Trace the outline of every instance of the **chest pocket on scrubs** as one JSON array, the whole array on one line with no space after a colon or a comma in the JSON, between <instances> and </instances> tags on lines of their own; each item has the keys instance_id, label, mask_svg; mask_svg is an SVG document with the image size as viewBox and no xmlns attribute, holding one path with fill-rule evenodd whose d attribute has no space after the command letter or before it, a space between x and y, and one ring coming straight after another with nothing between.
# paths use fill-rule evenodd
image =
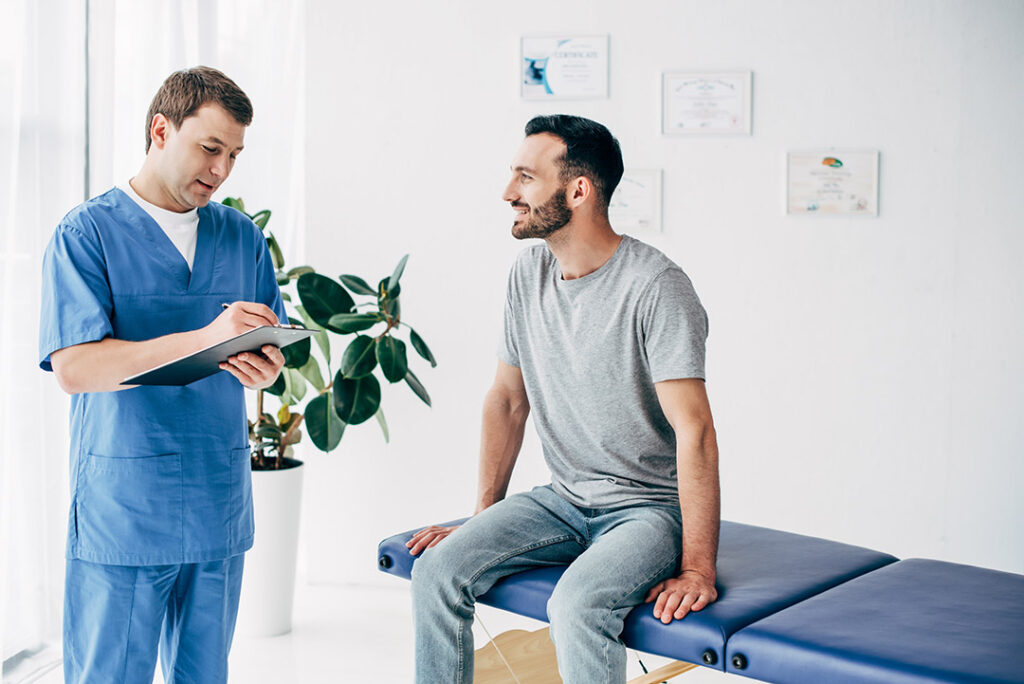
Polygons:
<instances>
[{"instance_id":1,"label":"chest pocket on scrubs","mask_svg":"<svg viewBox=\"0 0 1024 684\"><path fill-rule=\"evenodd\" d=\"M182 513L183 501L180 454L173 453L154 456L130 458L116 458L91 454L87 456L80 472L75 504L79 548L84 554L102 562L104 557L109 557L109 561L128 565L133 557L151 557L158 553L180 555L182 543Z\"/></svg>"}]
</instances>

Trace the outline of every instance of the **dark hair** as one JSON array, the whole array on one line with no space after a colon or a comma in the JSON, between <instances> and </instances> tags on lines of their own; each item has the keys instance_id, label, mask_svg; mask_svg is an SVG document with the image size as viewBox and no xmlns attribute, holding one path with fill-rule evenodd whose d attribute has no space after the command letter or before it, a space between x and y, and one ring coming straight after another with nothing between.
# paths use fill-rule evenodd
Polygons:
<instances>
[{"instance_id":1,"label":"dark hair","mask_svg":"<svg viewBox=\"0 0 1024 684\"><path fill-rule=\"evenodd\" d=\"M613 193L623 174L623 162L619 143L605 126L597 122L578 116L560 114L536 116L525 125L525 136L548 133L560 138L566 144L566 151L560 159L562 180L567 181L574 177L587 176L599 192L600 206L607 208Z\"/></svg>"},{"instance_id":2,"label":"dark hair","mask_svg":"<svg viewBox=\"0 0 1024 684\"><path fill-rule=\"evenodd\" d=\"M200 107L210 102L218 103L240 124L247 126L251 123L253 114L252 105L248 97L233 81L220 71L210 67L201 66L175 72L165 80L154 97L147 115L145 139L145 150L148 154L151 144L151 130L153 118L160 112L177 128Z\"/></svg>"}]
</instances>

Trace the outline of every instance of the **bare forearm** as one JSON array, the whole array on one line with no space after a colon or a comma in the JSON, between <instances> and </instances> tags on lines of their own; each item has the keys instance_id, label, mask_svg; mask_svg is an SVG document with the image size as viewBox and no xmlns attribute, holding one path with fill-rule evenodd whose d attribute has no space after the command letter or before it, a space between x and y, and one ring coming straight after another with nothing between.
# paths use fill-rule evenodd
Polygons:
<instances>
[{"instance_id":1,"label":"bare forearm","mask_svg":"<svg viewBox=\"0 0 1024 684\"><path fill-rule=\"evenodd\" d=\"M525 402L510 399L493 388L485 398L483 411L478 489L476 508L477 513L504 498L523 439L525 423L529 412L529 405Z\"/></svg>"},{"instance_id":2,"label":"bare forearm","mask_svg":"<svg viewBox=\"0 0 1024 684\"><path fill-rule=\"evenodd\" d=\"M125 378L204 348L216 342L208 339L203 329L167 335L144 341L128 341L111 338L58 350L51 355L51 361L59 383L66 392L71 393L116 391L129 388L120 384Z\"/></svg>"},{"instance_id":3,"label":"bare forearm","mask_svg":"<svg viewBox=\"0 0 1024 684\"><path fill-rule=\"evenodd\" d=\"M279 323L276 314L264 304L249 302L235 302L227 306L211 323L199 329L171 334L143 341L128 341L111 338L67 347L53 352L50 358L54 373L62 389L71 394L87 392L115 391L129 388L119 384L126 378L162 364L190 354L254 328ZM247 387L269 386L277 375L283 362L283 356L276 350L269 361L253 358L258 355L244 353L230 358L221 367L228 370Z\"/></svg>"},{"instance_id":4,"label":"bare forearm","mask_svg":"<svg viewBox=\"0 0 1024 684\"><path fill-rule=\"evenodd\" d=\"M718 468L718 450L714 427L708 426L678 436L677 457L678 482L683 525L683 539L682 570L695 570L714 582L720 523L720 492Z\"/></svg>"}]
</instances>

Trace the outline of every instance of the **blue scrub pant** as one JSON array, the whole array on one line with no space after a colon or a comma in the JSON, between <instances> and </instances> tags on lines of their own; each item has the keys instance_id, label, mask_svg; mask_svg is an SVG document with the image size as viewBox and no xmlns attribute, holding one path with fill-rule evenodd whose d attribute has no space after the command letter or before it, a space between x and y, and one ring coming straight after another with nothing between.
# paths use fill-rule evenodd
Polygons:
<instances>
[{"instance_id":1,"label":"blue scrub pant","mask_svg":"<svg viewBox=\"0 0 1024 684\"><path fill-rule=\"evenodd\" d=\"M79 560L67 560L66 571L64 623L64 670L66 684L149 684L153 681L159 644L160 658L166 684L227 683L228 655L233 635L241 584L244 555L238 555L225 560L181 565L143 566L121 566L97 564Z\"/></svg>"}]
</instances>

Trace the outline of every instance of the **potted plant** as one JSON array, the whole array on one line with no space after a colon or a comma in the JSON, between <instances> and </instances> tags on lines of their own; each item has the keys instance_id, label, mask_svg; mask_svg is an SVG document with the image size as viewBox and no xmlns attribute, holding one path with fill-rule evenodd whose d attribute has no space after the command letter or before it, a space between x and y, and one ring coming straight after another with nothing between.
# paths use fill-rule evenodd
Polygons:
<instances>
[{"instance_id":1,"label":"potted plant","mask_svg":"<svg viewBox=\"0 0 1024 684\"><path fill-rule=\"evenodd\" d=\"M375 418L388 442L389 431L381 404L381 380L387 383L404 382L428 406L432 405L428 392L409 366L408 346L397 335L403 328L415 353L433 367L437 362L422 337L401 318L400 281L409 255L404 256L391 274L381 279L375 287L356 275L342 275L336 280L323 275L308 265L285 270L282 250L267 226L272 212L266 209L248 215L241 198L226 198L223 203L249 216L264 233L291 322L318 331L314 336L284 348L285 366L273 387L257 392L255 418L249 421L257 543L247 555L238 625L239 633L268 636L290 631L296 560L303 462L295 457L293 446L303 441L304 431L315 448L328 453L337 447L347 427ZM266 410L267 395L276 396L279 407L276 413ZM332 354L332 339L345 342L341 355ZM370 298L357 305L355 297Z\"/></svg>"}]
</instances>

